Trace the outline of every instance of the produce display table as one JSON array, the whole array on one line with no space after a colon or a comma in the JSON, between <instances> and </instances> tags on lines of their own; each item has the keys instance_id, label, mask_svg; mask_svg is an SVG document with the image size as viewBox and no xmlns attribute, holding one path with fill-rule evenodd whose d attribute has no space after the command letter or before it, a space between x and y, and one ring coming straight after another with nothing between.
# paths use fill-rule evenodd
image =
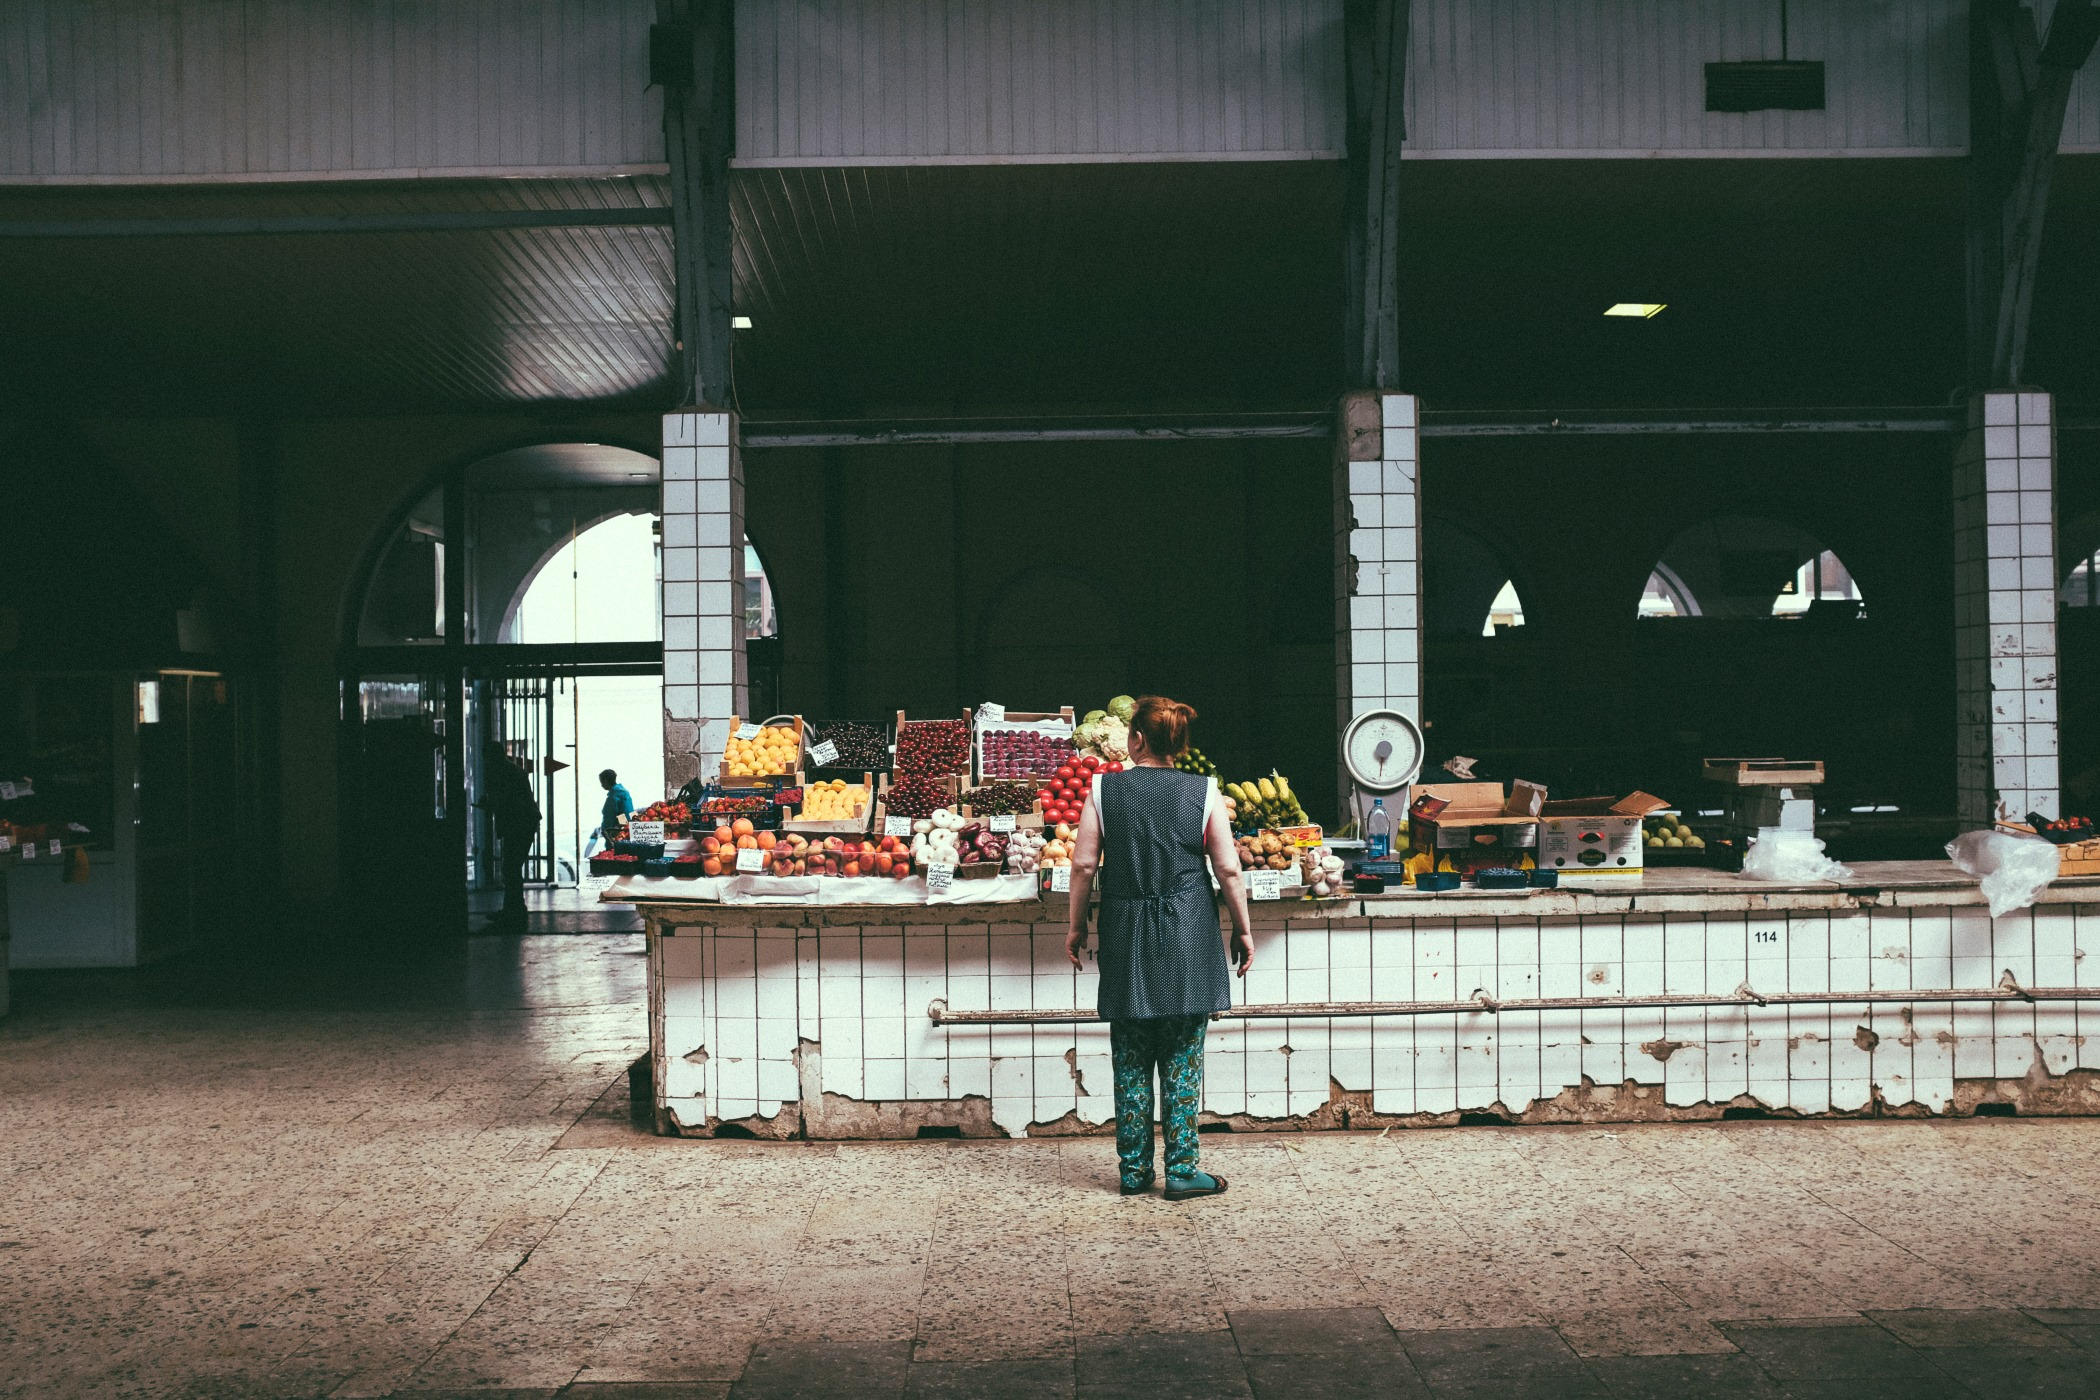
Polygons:
<instances>
[{"instance_id":1,"label":"produce display table","mask_svg":"<svg viewBox=\"0 0 2100 1400\"><path fill-rule=\"evenodd\" d=\"M2100 1111L2100 956L2100 878L2059 879L2032 909L1991 919L1974 882L1943 862L1866 862L1845 881L1780 886L1701 869L1656 870L1637 880L1523 894L1407 894L1255 904L1256 964L1206 1042L1205 1118L1242 1130L1436 1125L1467 1121L1643 1121L1740 1113L1917 1115L1972 1112L1986 1102L2028 1113ZM1065 961L1066 899L1021 893L991 904L719 903L665 880L662 892L625 881L605 896L635 903L647 926L656 1123L663 1133L707 1133L727 1124L762 1136L871 1137L1043 1135L1110 1131L1114 1112L1106 1026L1091 1019L1096 976Z\"/></svg>"}]
</instances>

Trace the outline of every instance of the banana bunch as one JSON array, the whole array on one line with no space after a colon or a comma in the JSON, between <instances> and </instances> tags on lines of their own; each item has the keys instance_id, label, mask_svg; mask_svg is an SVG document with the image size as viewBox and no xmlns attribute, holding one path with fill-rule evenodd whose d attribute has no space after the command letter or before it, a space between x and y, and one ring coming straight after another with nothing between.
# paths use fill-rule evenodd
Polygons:
<instances>
[{"instance_id":1,"label":"banana bunch","mask_svg":"<svg viewBox=\"0 0 2100 1400\"><path fill-rule=\"evenodd\" d=\"M1218 776L1217 767L1198 748L1191 746L1174 760L1173 766L1179 770L1213 778Z\"/></svg>"},{"instance_id":2,"label":"banana bunch","mask_svg":"<svg viewBox=\"0 0 2100 1400\"><path fill-rule=\"evenodd\" d=\"M1243 825L1288 826L1308 824L1309 819L1285 777L1272 770L1270 775L1251 782L1223 784L1223 791L1237 802L1239 823Z\"/></svg>"}]
</instances>

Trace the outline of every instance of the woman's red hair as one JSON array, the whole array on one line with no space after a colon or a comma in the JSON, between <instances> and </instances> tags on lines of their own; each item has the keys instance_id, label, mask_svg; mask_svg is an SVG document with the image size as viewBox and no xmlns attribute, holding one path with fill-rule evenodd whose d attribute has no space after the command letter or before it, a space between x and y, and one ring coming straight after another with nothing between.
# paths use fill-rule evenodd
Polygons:
<instances>
[{"instance_id":1,"label":"woman's red hair","mask_svg":"<svg viewBox=\"0 0 2100 1400\"><path fill-rule=\"evenodd\" d=\"M1188 704L1158 696L1146 696L1138 700L1129 726L1144 737L1147 750L1156 756L1170 761L1187 750L1189 725L1197 716L1196 710Z\"/></svg>"}]
</instances>

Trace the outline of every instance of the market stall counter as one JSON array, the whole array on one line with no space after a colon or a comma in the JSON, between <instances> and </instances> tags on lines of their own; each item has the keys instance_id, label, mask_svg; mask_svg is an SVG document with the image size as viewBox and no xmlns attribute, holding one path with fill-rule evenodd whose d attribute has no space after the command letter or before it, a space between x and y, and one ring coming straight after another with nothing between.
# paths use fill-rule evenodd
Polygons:
<instances>
[{"instance_id":1,"label":"market stall counter","mask_svg":"<svg viewBox=\"0 0 2100 1400\"><path fill-rule=\"evenodd\" d=\"M2100 877L2059 878L2031 908L1993 919L1972 879L1943 862L1861 862L1842 880L1779 885L1703 868L1652 869L1637 879L1503 892L1404 893L1255 903L1256 963L1206 1041L1205 1121L1239 1131L1770 1116L2100 1112L2100 957ZM901 881L891 904L851 902L850 881L810 881L814 892L767 898L763 880L623 879L604 896L636 904L647 926L654 1111L660 1132L826 1138L1059 1135L1113 1131L1108 1027L1094 1018L1095 975L1065 960L1066 897L1005 876L929 895Z\"/></svg>"}]
</instances>

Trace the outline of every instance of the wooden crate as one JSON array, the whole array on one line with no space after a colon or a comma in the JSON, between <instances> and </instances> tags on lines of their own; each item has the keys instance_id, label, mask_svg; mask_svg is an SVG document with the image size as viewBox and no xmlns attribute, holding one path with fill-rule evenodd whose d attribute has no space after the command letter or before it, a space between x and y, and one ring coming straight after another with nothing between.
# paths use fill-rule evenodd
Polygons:
<instances>
[{"instance_id":1,"label":"wooden crate","mask_svg":"<svg viewBox=\"0 0 2100 1400\"><path fill-rule=\"evenodd\" d=\"M887 796L894 783L893 776L879 774L879 784L871 817L871 833L878 836L883 835L883 825L887 817ZM960 812L960 794L959 777L954 774L935 781L945 784L947 795L943 805Z\"/></svg>"},{"instance_id":2,"label":"wooden crate","mask_svg":"<svg viewBox=\"0 0 2100 1400\"><path fill-rule=\"evenodd\" d=\"M1014 730L1038 729L1044 732L1069 737L1077 726L1073 706L1064 706L1057 712L1036 712L1008 711L1003 720L980 725L973 716L971 738L971 776L975 782L984 781L984 734L1004 728Z\"/></svg>"},{"instance_id":3,"label":"wooden crate","mask_svg":"<svg viewBox=\"0 0 2100 1400\"><path fill-rule=\"evenodd\" d=\"M1731 786L1746 787L1771 786L1802 786L1822 783L1825 779L1824 763L1819 760L1791 760L1779 758L1707 758L1702 761L1705 779Z\"/></svg>"},{"instance_id":4,"label":"wooden crate","mask_svg":"<svg viewBox=\"0 0 2100 1400\"><path fill-rule=\"evenodd\" d=\"M2066 876L2100 875L2100 836L2059 845L2059 875ZM2036 836L2032 827L2023 823L2002 822L1997 825L2002 831L2021 836Z\"/></svg>"},{"instance_id":5,"label":"wooden crate","mask_svg":"<svg viewBox=\"0 0 2100 1400\"><path fill-rule=\"evenodd\" d=\"M802 755L806 742L802 717L796 715L774 717L792 722L797 744L797 754L790 772L786 774L730 776L726 756L721 765L719 783L724 789L763 786L783 777L794 778L802 765ZM730 719L730 733L733 737L746 721L733 715ZM763 721L749 721L764 727Z\"/></svg>"},{"instance_id":6,"label":"wooden crate","mask_svg":"<svg viewBox=\"0 0 2100 1400\"><path fill-rule=\"evenodd\" d=\"M782 822L782 830L807 835L849 835L864 834L869 830L877 805L877 789L873 773L863 773L860 780L867 788L868 795L859 819L805 819L798 813L787 815ZM805 808L808 800L805 793Z\"/></svg>"},{"instance_id":7,"label":"wooden crate","mask_svg":"<svg viewBox=\"0 0 2100 1400\"><path fill-rule=\"evenodd\" d=\"M974 767L974 737L971 732L972 717L966 713L959 717L964 725L968 747L963 760L963 768L952 776L963 778L969 777ZM898 710L896 718L896 726L893 732L893 744L899 738L906 723L913 722L904 710ZM893 748L892 759L892 771L894 772L896 759ZM921 717L921 721L934 719L937 717ZM938 720L944 722L947 717L942 715Z\"/></svg>"}]
</instances>

